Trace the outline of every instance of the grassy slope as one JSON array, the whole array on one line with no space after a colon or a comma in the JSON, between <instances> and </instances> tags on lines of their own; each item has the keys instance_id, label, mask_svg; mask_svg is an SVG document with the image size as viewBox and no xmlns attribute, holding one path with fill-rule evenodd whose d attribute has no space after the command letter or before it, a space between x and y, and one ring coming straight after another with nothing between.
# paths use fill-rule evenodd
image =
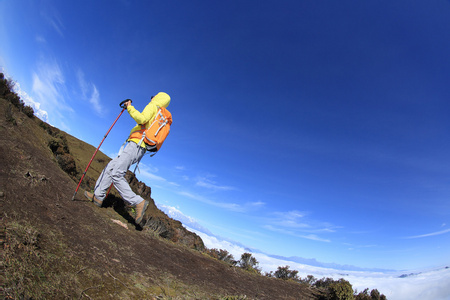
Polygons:
<instances>
[{"instance_id":1,"label":"grassy slope","mask_svg":"<svg viewBox=\"0 0 450 300\"><path fill-rule=\"evenodd\" d=\"M239 299L238 295L246 295L248 299L317 299L317 292L299 284L252 274L213 259L200 252L158 237L150 230L137 231L124 212L113 205L101 209L84 200L80 189L75 202L71 200L77 181L62 170L48 145L49 141L56 138L42 128L38 119L30 119L12 106L13 123L8 117L8 103L0 98L0 199L2 216L2 268L5 272L2 280L5 296L14 299L26 298L41 299L81 298L106 299L155 299L159 297L165 299ZM70 153L75 159L76 164L85 167L95 148L67 135ZM99 153L89 172L89 177L95 178L107 161L107 157ZM112 221L122 221L128 228L122 227Z\"/></svg>"}]
</instances>

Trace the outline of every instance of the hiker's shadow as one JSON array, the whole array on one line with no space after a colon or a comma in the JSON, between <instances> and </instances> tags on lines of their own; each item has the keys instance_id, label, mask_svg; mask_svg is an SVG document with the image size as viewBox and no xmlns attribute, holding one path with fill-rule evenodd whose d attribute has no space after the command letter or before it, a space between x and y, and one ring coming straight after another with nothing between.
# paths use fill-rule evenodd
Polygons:
<instances>
[{"instance_id":1,"label":"hiker's shadow","mask_svg":"<svg viewBox=\"0 0 450 300\"><path fill-rule=\"evenodd\" d=\"M106 199L104 199L102 207L111 207L129 223L135 226L136 230L142 231L141 230L143 229L140 225L136 224L135 219L132 217L131 212L132 207L131 206L127 206L123 200L121 198L111 194L110 193Z\"/></svg>"}]
</instances>

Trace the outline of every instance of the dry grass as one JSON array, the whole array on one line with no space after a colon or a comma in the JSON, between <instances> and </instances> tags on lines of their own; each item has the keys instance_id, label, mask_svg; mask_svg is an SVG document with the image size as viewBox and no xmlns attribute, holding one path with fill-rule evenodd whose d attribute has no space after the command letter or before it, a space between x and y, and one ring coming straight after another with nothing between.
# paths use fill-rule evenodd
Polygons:
<instances>
[{"instance_id":1,"label":"dry grass","mask_svg":"<svg viewBox=\"0 0 450 300\"><path fill-rule=\"evenodd\" d=\"M63 265L67 265L68 261L64 261L65 257L56 254L67 251L53 236L47 235L50 239L45 242L51 242L55 248L56 251L49 252L41 248L41 241L43 238L37 229L28 223L9 222L4 228L5 232L5 240L3 245L2 264L6 299L31 299L69 298L75 294L74 286L75 282L75 277L70 271L64 270Z\"/></svg>"}]
</instances>

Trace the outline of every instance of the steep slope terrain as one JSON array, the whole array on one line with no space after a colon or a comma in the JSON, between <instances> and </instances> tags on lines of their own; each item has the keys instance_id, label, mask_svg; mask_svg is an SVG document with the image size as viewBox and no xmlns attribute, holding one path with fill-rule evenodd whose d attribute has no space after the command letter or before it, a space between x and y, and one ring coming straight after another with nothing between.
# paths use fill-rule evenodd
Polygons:
<instances>
[{"instance_id":1,"label":"steep slope terrain","mask_svg":"<svg viewBox=\"0 0 450 300\"><path fill-rule=\"evenodd\" d=\"M6 299L60 299L64 298L115 299L318 299L318 292L301 284L253 274L211 258L201 252L204 247L200 238L184 229L180 223L169 218L157 209L153 201L147 216L148 221L143 230L134 224L131 212L114 192L106 201L106 207L99 208L84 199L81 188L73 202L71 198L81 174L95 148L52 127L36 118L30 118L4 99L0 99L0 181L2 268L4 274L2 279L3 291ZM110 158L99 152L89 171L82 188L91 189L93 182ZM129 174L129 181L145 198L150 199L151 190Z\"/></svg>"}]
</instances>

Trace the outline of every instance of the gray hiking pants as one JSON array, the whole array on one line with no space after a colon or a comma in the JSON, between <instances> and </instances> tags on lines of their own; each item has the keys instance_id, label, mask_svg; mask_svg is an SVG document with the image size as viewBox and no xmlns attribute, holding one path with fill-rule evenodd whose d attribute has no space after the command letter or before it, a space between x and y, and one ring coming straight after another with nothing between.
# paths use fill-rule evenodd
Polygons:
<instances>
[{"instance_id":1,"label":"gray hiking pants","mask_svg":"<svg viewBox=\"0 0 450 300\"><path fill-rule=\"evenodd\" d=\"M131 165L138 162L145 153L145 149L132 142L128 142L122 152L115 158L109 162L97 180L94 192L96 198L103 201L112 182L123 199L131 205L134 206L143 201L143 198L133 192L125 178L125 174Z\"/></svg>"}]
</instances>

